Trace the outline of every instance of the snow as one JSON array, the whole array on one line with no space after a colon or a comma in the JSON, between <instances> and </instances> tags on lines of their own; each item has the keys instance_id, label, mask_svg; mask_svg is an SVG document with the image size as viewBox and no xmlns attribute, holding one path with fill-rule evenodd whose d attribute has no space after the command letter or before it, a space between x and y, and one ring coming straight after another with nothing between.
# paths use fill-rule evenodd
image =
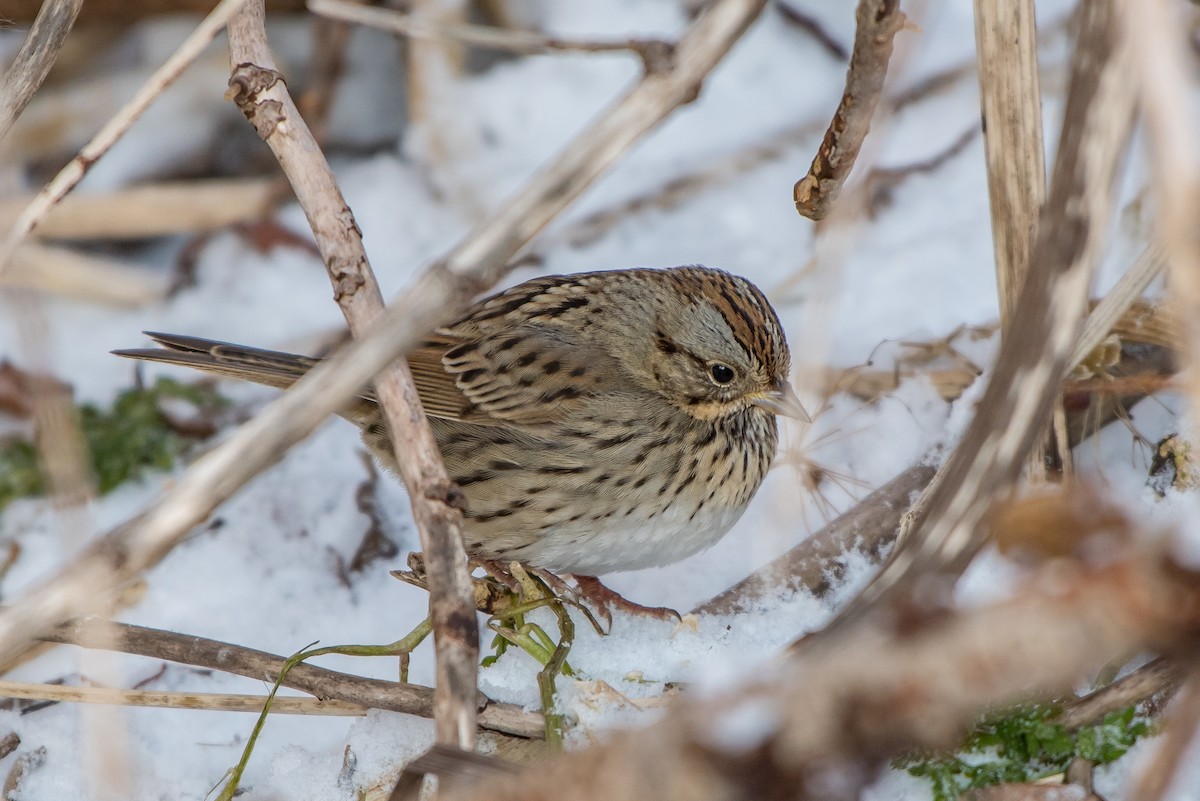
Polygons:
<instances>
[{"instance_id":1,"label":"snow","mask_svg":"<svg viewBox=\"0 0 1200 801\"><path fill-rule=\"evenodd\" d=\"M772 295L800 367L874 365L886 369L906 352L897 342L945 337L961 324L985 325L997 317L982 139L977 136L936 170L904 179L878 213L816 247L813 224L795 215L791 185L806 170L842 89L844 67L771 7L706 83L702 94L641 143L535 243L546 272L703 263L744 274ZM404 635L424 617L425 595L387 576L418 543L402 488L384 477L377 486L384 523L402 553L346 577L342 572L369 523L354 497L368 475L353 426L333 420L234 497L146 577L142 595L117 618L289 655L311 643L387 643ZM334 165L385 293L399 292L431 258L443 253L595 117L638 76L637 60L627 55L554 55L501 60L455 87L452 106L465 148L447 167L471 191L478 209L439 196L418 161L429 145L425 133L381 149L404 123L394 41L376 32L356 32L331 131L333 142L375 148L370 155L334 157ZM819 529L825 518L785 456L799 452L863 486L824 489L839 511L938 447L952 445L971 417L983 380L951 407L920 377L872 405L836 396L807 433L785 422L780 462L737 527L712 549L673 566L608 577L610 586L640 603L689 610ZM141 330L173 331L286 350L342 325L319 257L285 244L261 254L235 231L212 236L198 252L195 284L159 304L126 311L49 297L29 303L48 322L51 371L70 379L80 400L105 402L132 382L132 367L106 352L144 344ZM581 680L560 679L559 701L581 745L616 727L650 722L669 681L723 687L769 660L799 634L816 628L870 576L871 566L854 556L845 583L825 601L801 595L765 601L749 612L676 624L619 615L609 636L600 637L580 618L570 660ZM272 715L242 781L249 798L345 799L394 779L398 766L433 741L430 721L374 711L362 719ZM202 799L239 756L254 716L161 709L111 711L105 736L128 757L130 798ZM223 96L228 66L218 45L96 167L83 188L95 190L182 170L217 136L247 128ZM16 798L103 798L86 755L93 710L61 703L26 715L0 710L0 729L19 733L24 751L45 747L46 764L28 772ZM876 124L856 172L922 162L942 152L979 121L977 78L969 71L947 88ZM909 12L922 31L903 31L891 85L901 90L973 59L973 25L968 3L925 2ZM542 18L553 33L575 37L674 36L687 22L680 4L600 0L588 3L541 3ZM78 544L48 503L22 500L0 514L0 541L20 540L23 553L0 587L11 599L65 562ZM1077 454L1084 474L1101 478L1131 504L1155 510L1165 529L1195 516L1195 497L1176 495L1156 504L1143 489L1148 457L1126 429L1114 424ZM775 155L729 168L669 205L624 216L593 241L573 246L564 236L581 218L653 192L674 179L715 170L731 156L792 133ZM186 33L189 22L160 21L142 24L122 46L142 54L136 76L100 74L73 101L112 110ZM537 707L536 661L512 648L495 666L480 670L480 688L496 700ZM91 529L99 532L127 518L170 485L183 468L122 487L87 510ZM262 682L171 665L149 688L263 694ZM1100 284L1110 286L1144 242L1145 226L1132 205L1118 220ZM1060 32L1046 36L1046 149L1054 151L1067 47ZM75 649L59 647L16 669L14 680L41 681L94 675ZM992 555L974 567L962 592L966 604L1004 596L1012 568ZM794 1L848 45L853 33L853 4ZM1152 443L1177 425L1177 402L1143 402L1133 424ZM304 65L308 26L282 22L271 29L284 64ZM926 800L928 786L890 771L864 797ZM126 688L159 673L160 663L117 655L110 680ZM326 656L317 663L363 675L393 677L395 661ZM0 314L0 354L20 363L25 358L16 322ZM747 709L731 749L760 737L770 715ZM954 346L982 367L990 363L997 343L960 337ZM149 268L169 270L182 242L139 252ZM428 643L413 658L411 680L432 684L432 654ZM277 213L279 223L308 238L304 215L292 204ZM227 385L222 390L241 402L262 403L270 391ZM1069 2L1039 2L1044 27L1062 19ZM1136 169L1124 183L1123 202L1133 200L1145 179ZM1200 561L1200 544L1184 535L1176 547ZM544 610L529 617L554 633L554 617ZM11 50L20 32L5 31L0 46ZM506 280L513 284L536 273L523 267ZM190 377L188 372L155 367L145 372ZM1105 796L1120 800L1121 785L1105 786Z\"/></svg>"}]
</instances>

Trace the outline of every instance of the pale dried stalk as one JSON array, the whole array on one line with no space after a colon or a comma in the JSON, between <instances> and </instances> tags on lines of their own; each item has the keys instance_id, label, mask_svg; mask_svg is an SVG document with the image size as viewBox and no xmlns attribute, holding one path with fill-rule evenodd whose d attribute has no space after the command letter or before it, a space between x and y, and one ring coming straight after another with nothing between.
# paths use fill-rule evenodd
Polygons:
<instances>
[{"instance_id":1,"label":"pale dried stalk","mask_svg":"<svg viewBox=\"0 0 1200 801\"><path fill-rule=\"evenodd\" d=\"M265 216L280 198L280 183L273 179L250 178L170 182L132 187L113 191L69 195L53 208L38 225L36 236L51 239L133 239L212 230ZM0 228L10 227L30 201L31 197L0 201Z\"/></svg>"},{"instance_id":2,"label":"pale dried stalk","mask_svg":"<svg viewBox=\"0 0 1200 801\"><path fill-rule=\"evenodd\" d=\"M595 122L454 250L429 268L371 327L370 332L318 366L252 420L243 425L220 446L195 462L173 487L139 516L94 542L55 575L22 597L0 617L0 656L7 655L60 622L81 615L125 581L156 563L214 508L332 414L388 364L413 347L427 332L465 308L474 296L503 277L513 256L618 158L680 105L694 99L707 74L738 40L765 5L765 0L716 0L695 19L677 45L671 69L651 73L598 115Z\"/></svg>"},{"instance_id":3,"label":"pale dried stalk","mask_svg":"<svg viewBox=\"0 0 1200 801\"><path fill-rule=\"evenodd\" d=\"M1200 243L1194 222L1196 209L1200 207L1200 155L1195 147L1189 61L1185 54L1182 26L1178 25L1172 10L1161 0L1122 3L1122 20L1130 49L1137 54L1133 64L1147 130L1154 189L1159 217L1157 232L1166 257L1172 299L1184 329L1185 379L1194 419L1200 408L1200 287ZM1184 766L1184 758L1200 723L1200 671L1194 663L1177 701L1158 751L1145 765L1129 797L1154 801L1165 797L1173 780Z\"/></svg>"},{"instance_id":4,"label":"pale dried stalk","mask_svg":"<svg viewBox=\"0 0 1200 801\"><path fill-rule=\"evenodd\" d=\"M533 31L510 29L452 22L435 18L422 18L385 8L369 7L345 0L309 0L307 6L311 12L329 18L376 28L396 34L417 38L455 41L464 44L525 54L541 54L559 52L634 52L645 61L663 58L670 52L670 45L662 40L633 39L614 41L582 40L549 36Z\"/></svg>"},{"instance_id":5,"label":"pale dried stalk","mask_svg":"<svg viewBox=\"0 0 1200 801\"><path fill-rule=\"evenodd\" d=\"M1083 361L1119 324L1122 319L1138 300L1152 280L1161 272L1165 260L1161 249L1155 245L1150 245L1141 253L1133 264L1089 314L1069 362L1073 367ZM1177 347L1178 343L1172 342L1171 347Z\"/></svg>"},{"instance_id":6,"label":"pale dried stalk","mask_svg":"<svg viewBox=\"0 0 1200 801\"><path fill-rule=\"evenodd\" d=\"M997 284L1000 304L1001 338L1009 330L1024 280L1037 229L1038 217L1045 199L1045 174L1037 52L1037 35L1033 0L974 0L976 44ZM1029 458L1028 475L1032 480L1046 480L1049 459L1070 460L1063 427L1053 424Z\"/></svg>"},{"instance_id":7,"label":"pale dried stalk","mask_svg":"<svg viewBox=\"0 0 1200 801\"><path fill-rule=\"evenodd\" d=\"M1033 0L974 0L975 30L995 260L1000 302L1002 335L1008 329L1019 297L1036 234L1038 217L1045 198L1045 171L1042 134L1041 105L1037 59L1037 36Z\"/></svg>"},{"instance_id":8,"label":"pale dried stalk","mask_svg":"<svg viewBox=\"0 0 1200 801\"><path fill-rule=\"evenodd\" d=\"M818 221L823 219L830 213L853 166L867 134L881 95L893 47L894 36L904 25L906 18L897 0L859 0L856 12L856 33L843 96L807 174L794 185L794 199L797 210L802 216Z\"/></svg>"},{"instance_id":9,"label":"pale dried stalk","mask_svg":"<svg viewBox=\"0 0 1200 801\"><path fill-rule=\"evenodd\" d=\"M245 0L221 0L164 64L152 75L130 101L123 106L80 151L38 194L18 217L0 247L0 276L4 273L16 248L46 216L50 209L79 183L94 163L115 144L150 105L210 43Z\"/></svg>"},{"instance_id":10,"label":"pale dried stalk","mask_svg":"<svg viewBox=\"0 0 1200 801\"><path fill-rule=\"evenodd\" d=\"M169 278L161 274L128 265L122 262L69 249L31 243L22 244L14 251L9 270L0 274L0 286L41 291L101 303L130 307L143 305L163 299L169 290Z\"/></svg>"},{"instance_id":11,"label":"pale dried stalk","mask_svg":"<svg viewBox=\"0 0 1200 801\"><path fill-rule=\"evenodd\" d=\"M49 73L81 8L83 0L44 0L27 36L10 67L0 81L0 139L3 139Z\"/></svg>"},{"instance_id":12,"label":"pale dried stalk","mask_svg":"<svg viewBox=\"0 0 1200 801\"><path fill-rule=\"evenodd\" d=\"M409 495L430 578L429 599L436 655L435 716L438 741L469 750L474 747L478 649L478 635L468 563L462 540L462 497L449 478L405 361L399 360L375 378L375 391L392 435L397 462ZM352 332L359 337L384 310L384 300L362 244L361 234L321 150L296 108L276 67L267 41L262 0L250 0L228 26L232 66L231 96L275 155L288 178L312 228L334 287L334 294Z\"/></svg>"},{"instance_id":13,"label":"pale dried stalk","mask_svg":"<svg viewBox=\"0 0 1200 801\"><path fill-rule=\"evenodd\" d=\"M950 579L984 543L987 534L981 522L993 499L1011 488L1049 417L1086 311L1089 286L1112 211L1115 174L1129 134L1134 101L1128 53L1116 31L1118 13L1111 0L1096 0L1080 7L1080 31L1075 50L1063 126L1050 191L1011 332L1004 341L980 408L963 438L936 477L913 524L877 578L839 614L838 626L876 604L883 594L903 594L923 574L945 572Z\"/></svg>"},{"instance_id":14,"label":"pale dried stalk","mask_svg":"<svg viewBox=\"0 0 1200 801\"><path fill-rule=\"evenodd\" d=\"M138 690L98 687L72 687L60 685L35 684L0 680L0 697L63 702L125 706L261 713L267 699L265 695L199 693L172 691ZM367 707L341 701L301 697L277 696L272 700L270 709L273 714L286 714L332 716L365 716Z\"/></svg>"}]
</instances>

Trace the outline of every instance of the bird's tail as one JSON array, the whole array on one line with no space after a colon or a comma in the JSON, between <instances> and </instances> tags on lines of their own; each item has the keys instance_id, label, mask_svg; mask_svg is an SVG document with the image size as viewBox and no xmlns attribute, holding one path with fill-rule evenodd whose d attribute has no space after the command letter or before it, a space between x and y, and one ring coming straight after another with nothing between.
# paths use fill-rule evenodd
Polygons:
<instances>
[{"instance_id":1,"label":"bird's tail","mask_svg":"<svg viewBox=\"0 0 1200 801\"><path fill-rule=\"evenodd\" d=\"M249 347L218 341L189 336L151 332L143 332L163 347L159 348L115 350L114 355L133 359L186 366L225 377L231 377L279 388L288 388L321 360L298 355Z\"/></svg>"}]
</instances>

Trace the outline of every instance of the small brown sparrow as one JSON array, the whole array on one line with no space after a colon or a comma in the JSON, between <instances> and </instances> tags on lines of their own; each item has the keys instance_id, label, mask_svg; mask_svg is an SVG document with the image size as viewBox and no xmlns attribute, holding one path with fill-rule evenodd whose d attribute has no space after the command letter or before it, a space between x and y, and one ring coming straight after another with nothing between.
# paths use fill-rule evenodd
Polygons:
<instances>
[{"instance_id":1,"label":"small brown sparrow","mask_svg":"<svg viewBox=\"0 0 1200 801\"><path fill-rule=\"evenodd\" d=\"M536 278L478 302L457 321L438 329L406 357L450 475L466 496L464 543L473 556L586 576L669 564L711 546L735 524L762 482L777 447L776 414L809 420L788 382L789 352L779 320L764 294L746 279L711 268L693 266L668 269L636 269ZM185 336L148 333L163 349L115 351L120 356L181 365L281 388L288 387L318 361L312 358ZM369 450L386 466L396 469L389 434L371 390L366 390L340 414L357 425Z\"/></svg>"}]
</instances>

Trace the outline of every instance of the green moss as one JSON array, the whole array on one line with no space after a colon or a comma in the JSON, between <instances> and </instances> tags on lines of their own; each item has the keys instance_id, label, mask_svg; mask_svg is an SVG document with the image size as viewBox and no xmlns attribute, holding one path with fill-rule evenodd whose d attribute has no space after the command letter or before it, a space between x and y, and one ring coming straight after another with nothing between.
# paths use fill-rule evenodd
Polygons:
<instances>
[{"instance_id":1,"label":"green moss","mask_svg":"<svg viewBox=\"0 0 1200 801\"><path fill-rule=\"evenodd\" d=\"M1148 733L1148 723L1137 717L1133 707L1111 713L1100 724L1072 732L1048 720L1059 711L1053 706L1037 705L1014 710L1003 716L989 716L976 727L957 754L910 754L895 761L895 766L930 781L935 801L953 801L969 789L1011 782L1028 782L1064 771L1071 761L1078 757L1100 764L1112 762L1124 755L1137 740Z\"/></svg>"},{"instance_id":2,"label":"green moss","mask_svg":"<svg viewBox=\"0 0 1200 801\"><path fill-rule=\"evenodd\" d=\"M224 404L224 400L212 389L184 384L161 377L152 387L130 389L119 394L111 406L105 409L89 404L79 406L78 413L98 491L104 495L127 481L138 479L148 470L167 470L184 450L200 437L179 433L161 409L164 401L181 401L192 405L198 413L210 413ZM41 495L45 490L43 478L38 468L36 449L31 442L19 438L0 444L0 510L17 498Z\"/></svg>"}]
</instances>

